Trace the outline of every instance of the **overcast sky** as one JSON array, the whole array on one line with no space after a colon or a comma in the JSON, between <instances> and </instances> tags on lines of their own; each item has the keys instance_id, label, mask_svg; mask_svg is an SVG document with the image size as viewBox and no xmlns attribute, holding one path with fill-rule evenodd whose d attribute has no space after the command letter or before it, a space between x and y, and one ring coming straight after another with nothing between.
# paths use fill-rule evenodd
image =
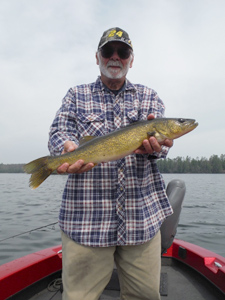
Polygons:
<instances>
[{"instance_id":1,"label":"overcast sky","mask_svg":"<svg viewBox=\"0 0 225 300\"><path fill-rule=\"evenodd\" d=\"M225 0L116 0L112 1L100 0L64 0L0 0L0 34L1 38L0 55L0 99L1 103L0 116L0 135L1 139L0 156L0 163L25 163L42 156L48 155L47 145L49 128L65 94L69 88L76 85L95 81L100 72L94 57L101 35L106 29L117 26L122 28L128 32L133 43L135 58L134 63L127 76L131 82L144 84L156 90L166 106L166 117L194 118L200 123L196 130L175 141L168 157L189 156L194 158L209 157L214 154L225 154L225 17Z\"/></svg>"}]
</instances>

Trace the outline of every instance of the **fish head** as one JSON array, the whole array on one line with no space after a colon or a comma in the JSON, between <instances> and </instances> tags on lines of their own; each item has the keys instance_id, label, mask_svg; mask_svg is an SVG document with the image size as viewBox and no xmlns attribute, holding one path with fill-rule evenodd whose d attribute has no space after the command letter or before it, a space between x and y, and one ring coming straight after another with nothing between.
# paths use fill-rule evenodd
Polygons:
<instances>
[{"instance_id":1,"label":"fish head","mask_svg":"<svg viewBox=\"0 0 225 300\"><path fill-rule=\"evenodd\" d=\"M157 125L155 128L155 137L156 137L158 141L162 141L166 139L175 139L191 131L196 128L198 124L194 119L174 118L164 118L160 119L154 119L157 120Z\"/></svg>"},{"instance_id":2,"label":"fish head","mask_svg":"<svg viewBox=\"0 0 225 300\"><path fill-rule=\"evenodd\" d=\"M167 120L168 122L167 126L168 130L167 134L165 134L166 137L170 139L174 139L178 138L183 135L193 130L194 129L198 126L198 123L193 119L188 119L182 118L172 119L172 118Z\"/></svg>"}]
</instances>

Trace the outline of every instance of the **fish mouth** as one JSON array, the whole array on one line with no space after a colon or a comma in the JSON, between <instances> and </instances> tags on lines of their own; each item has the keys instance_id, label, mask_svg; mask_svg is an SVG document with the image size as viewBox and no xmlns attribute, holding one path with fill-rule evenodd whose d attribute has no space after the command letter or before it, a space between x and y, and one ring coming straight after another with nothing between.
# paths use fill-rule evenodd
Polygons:
<instances>
[{"instance_id":1,"label":"fish mouth","mask_svg":"<svg viewBox=\"0 0 225 300\"><path fill-rule=\"evenodd\" d=\"M189 132L193 130L198 126L198 121L197 123L195 119L183 119L181 118L177 120L179 121L181 127L180 128L182 132L183 130L183 134L189 133Z\"/></svg>"},{"instance_id":2,"label":"fish mouth","mask_svg":"<svg viewBox=\"0 0 225 300\"><path fill-rule=\"evenodd\" d=\"M189 124L191 126L196 126L197 128L198 124L198 121L197 123L195 119L179 119L180 122L185 124L186 122L187 126Z\"/></svg>"},{"instance_id":3,"label":"fish mouth","mask_svg":"<svg viewBox=\"0 0 225 300\"><path fill-rule=\"evenodd\" d=\"M195 121L197 120L193 120L191 125L195 128L199 125L199 123Z\"/></svg>"},{"instance_id":4,"label":"fish mouth","mask_svg":"<svg viewBox=\"0 0 225 300\"><path fill-rule=\"evenodd\" d=\"M199 125L197 121L196 123L196 120L189 120L189 125L187 127L186 133L187 133L193 130Z\"/></svg>"}]
</instances>

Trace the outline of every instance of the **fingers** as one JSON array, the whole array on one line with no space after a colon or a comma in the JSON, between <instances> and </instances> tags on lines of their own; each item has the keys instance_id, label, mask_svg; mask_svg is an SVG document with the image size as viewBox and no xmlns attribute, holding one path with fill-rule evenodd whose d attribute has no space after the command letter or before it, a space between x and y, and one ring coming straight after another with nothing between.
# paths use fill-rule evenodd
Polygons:
<instances>
[{"instance_id":1,"label":"fingers","mask_svg":"<svg viewBox=\"0 0 225 300\"><path fill-rule=\"evenodd\" d=\"M78 146L72 141L66 141L64 144L64 150L62 151L62 155L63 154L74 151Z\"/></svg>"},{"instance_id":2,"label":"fingers","mask_svg":"<svg viewBox=\"0 0 225 300\"><path fill-rule=\"evenodd\" d=\"M162 149L161 146L155 137L150 137L148 141L148 144L147 142L145 148L147 152L147 153L152 154L154 152L161 152ZM147 151L150 150L150 152Z\"/></svg>"},{"instance_id":3,"label":"fingers","mask_svg":"<svg viewBox=\"0 0 225 300\"><path fill-rule=\"evenodd\" d=\"M67 163L62 164L59 168L58 166L57 173L59 174L68 173L72 174L73 173L80 174L88 171L92 169L95 165L92 163L84 164L84 161L82 160L78 160L78 161L71 165L70 165Z\"/></svg>"},{"instance_id":4,"label":"fingers","mask_svg":"<svg viewBox=\"0 0 225 300\"><path fill-rule=\"evenodd\" d=\"M67 173L74 173L79 174L90 171L94 166L94 164L92 163L84 164L84 161L82 160L78 160L77 162L69 166L67 170Z\"/></svg>"},{"instance_id":5,"label":"fingers","mask_svg":"<svg viewBox=\"0 0 225 300\"><path fill-rule=\"evenodd\" d=\"M162 151L162 147L161 146L163 145L168 147L172 147L173 145L173 140L166 139L166 140L161 143L159 143L155 137L151 137L147 140L148 139L144 140L142 146L135 151L134 152L134 153L139 154L152 154L154 152L160 152Z\"/></svg>"},{"instance_id":6,"label":"fingers","mask_svg":"<svg viewBox=\"0 0 225 300\"><path fill-rule=\"evenodd\" d=\"M160 152L162 151L162 147L161 146L155 137L152 136L148 141L150 145L152 152L149 154L152 154L154 152Z\"/></svg>"},{"instance_id":7,"label":"fingers","mask_svg":"<svg viewBox=\"0 0 225 300\"><path fill-rule=\"evenodd\" d=\"M143 142L142 147L141 147L134 152L137 154L152 154L154 152L159 152L163 149L161 149L161 145L158 142L155 137L151 137L147 140L146 138Z\"/></svg>"},{"instance_id":8,"label":"fingers","mask_svg":"<svg viewBox=\"0 0 225 300\"><path fill-rule=\"evenodd\" d=\"M69 164L67 163L65 163L63 164L57 168L57 173L60 174L66 173L69 166Z\"/></svg>"},{"instance_id":9,"label":"fingers","mask_svg":"<svg viewBox=\"0 0 225 300\"><path fill-rule=\"evenodd\" d=\"M163 145L164 145L170 148L173 146L173 140L166 139L163 143Z\"/></svg>"},{"instance_id":10,"label":"fingers","mask_svg":"<svg viewBox=\"0 0 225 300\"><path fill-rule=\"evenodd\" d=\"M78 160L78 161L71 165L68 164L70 163L65 163L60 166L57 168L57 172L58 174L69 173L74 173L78 174L86 172L92 169L95 165L92 163L84 164L84 161L82 160ZM78 146L73 142L71 141L66 141L64 145L64 150L62 151L62 155L63 154L74 151Z\"/></svg>"},{"instance_id":11,"label":"fingers","mask_svg":"<svg viewBox=\"0 0 225 300\"><path fill-rule=\"evenodd\" d=\"M147 118L149 120L154 119L155 118L154 114L149 114Z\"/></svg>"}]
</instances>

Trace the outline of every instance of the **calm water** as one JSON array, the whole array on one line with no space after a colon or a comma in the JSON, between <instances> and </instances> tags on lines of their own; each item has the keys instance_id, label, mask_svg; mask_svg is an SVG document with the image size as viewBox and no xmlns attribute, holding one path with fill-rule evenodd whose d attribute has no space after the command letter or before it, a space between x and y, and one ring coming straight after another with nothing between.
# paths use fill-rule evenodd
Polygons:
<instances>
[{"instance_id":1,"label":"calm water","mask_svg":"<svg viewBox=\"0 0 225 300\"><path fill-rule=\"evenodd\" d=\"M57 245L61 243L60 234L57 222L58 214L62 193L67 176L52 176L45 181L37 190L32 190L28 187L29 175L23 174L0 174L0 265L11 260L42 249ZM173 179L184 179L187 189L177 234L177 238L191 242L225 256L225 175L213 174L163 174L166 183Z\"/></svg>"}]
</instances>

